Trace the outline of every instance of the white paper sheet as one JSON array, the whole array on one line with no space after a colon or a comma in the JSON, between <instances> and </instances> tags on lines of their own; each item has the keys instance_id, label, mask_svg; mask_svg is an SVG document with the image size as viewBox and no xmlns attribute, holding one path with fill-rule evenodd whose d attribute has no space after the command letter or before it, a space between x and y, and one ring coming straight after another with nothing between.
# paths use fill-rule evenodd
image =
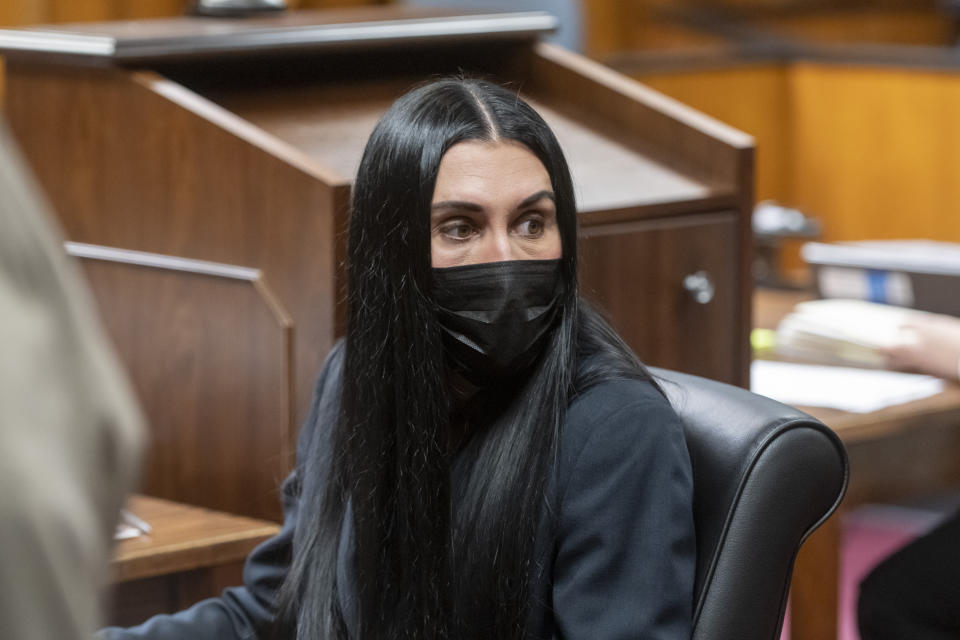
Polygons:
<instances>
[{"instance_id":1,"label":"white paper sheet","mask_svg":"<svg viewBox=\"0 0 960 640\"><path fill-rule=\"evenodd\" d=\"M890 406L928 397L944 391L944 381L931 376L876 370L756 360L751 365L751 391L772 398L786 404L833 408L858 413L867 413Z\"/></svg>"},{"instance_id":2,"label":"white paper sheet","mask_svg":"<svg viewBox=\"0 0 960 640\"><path fill-rule=\"evenodd\" d=\"M119 541L138 537L142 535L140 531L134 527L121 523L117 525L114 536L114 540Z\"/></svg>"}]
</instances>

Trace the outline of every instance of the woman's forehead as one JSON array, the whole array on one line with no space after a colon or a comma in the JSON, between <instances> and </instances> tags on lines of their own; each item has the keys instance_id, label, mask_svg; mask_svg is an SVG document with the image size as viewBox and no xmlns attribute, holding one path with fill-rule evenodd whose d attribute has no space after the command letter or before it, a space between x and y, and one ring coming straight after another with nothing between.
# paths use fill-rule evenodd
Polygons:
<instances>
[{"instance_id":1,"label":"woman's forehead","mask_svg":"<svg viewBox=\"0 0 960 640\"><path fill-rule=\"evenodd\" d=\"M490 199L507 200L514 198L521 200L538 191L549 191L551 187L550 177L542 162L525 145L511 140L483 141L470 140L456 144L448 150L441 160L433 197L434 203L450 200L463 200L471 202Z\"/></svg>"}]
</instances>

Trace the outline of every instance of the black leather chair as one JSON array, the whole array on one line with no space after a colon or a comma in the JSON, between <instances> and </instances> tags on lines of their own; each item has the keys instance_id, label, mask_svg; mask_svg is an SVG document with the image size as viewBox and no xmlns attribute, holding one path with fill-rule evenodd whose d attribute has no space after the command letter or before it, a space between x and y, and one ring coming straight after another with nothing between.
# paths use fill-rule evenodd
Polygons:
<instances>
[{"instance_id":1,"label":"black leather chair","mask_svg":"<svg viewBox=\"0 0 960 640\"><path fill-rule=\"evenodd\" d=\"M822 423L800 411L736 387L672 371L652 369L684 423L694 476L694 505L698 555L695 590L693 640L776 640L780 635L795 556L803 540L833 513L847 487L848 467L846 453L838 437Z\"/></svg>"}]
</instances>

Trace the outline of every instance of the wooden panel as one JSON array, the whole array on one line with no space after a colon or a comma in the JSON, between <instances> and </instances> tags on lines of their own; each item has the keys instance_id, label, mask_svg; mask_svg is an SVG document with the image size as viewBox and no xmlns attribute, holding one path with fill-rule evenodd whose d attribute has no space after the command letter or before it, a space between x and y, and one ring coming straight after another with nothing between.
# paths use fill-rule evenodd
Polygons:
<instances>
[{"instance_id":1,"label":"wooden panel","mask_svg":"<svg viewBox=\"0 0 960 640\"><path fill-rule=\"evenodd\" d=\"M960 419L960 408L951 415L933 417L917 415L903 420L904 432L871 440L865 440L849 446L851 481L846 500L852 505L870 502L895 502L921 495L960 488L960 467L957 462L960 451L960 430L957 426Z\"/></svg>"},{"instance_id":2,"label":"wooden panel","mask_svg":"<svg viewBox=\"0 0 960 640\"><path fill-rule=\"evenodd\" d=\"M630 74L637 80L685 104L697 109L753 136L756 142L756 200L772 199L788 203L792 197L791 184L792 140L789 67L775 63L769 64L680 71Z\"/></svg>"},{"instance_id":3,"label":"wooden panel","mask_svg":"<svg viewBox=\"0 0 960 640\"><path fill-rule=\"evenodd\" d=\"M960 168L960 132L954 116L960 106L960 72L804 63L758 67L720 60L721 68L634 74L636 78L674 98L754 135L757 141L757 200L772 199L800 208L824 221L824 238L829 241L874 238L925 237L960 242L960 218L954 211L960 188L955 178ZM769 29L806 40L834 42L883 42L895 44L943 44L952 40L950 20L931 6L891 2L888 8L863 6L856 10L843 10L840 5L778 11L774 2L763 17L742 13L740 26ZM786 246L784 266L790 269L802 266L795 242ZM612 23L631 19L625 9L605 19ZM662 6L692 3L660 2ZM733 7L731 3L713 3Z\"/></svg>"},{"instance_id":4,"label":"wooden panel","mask_svg":"<svg viewBox=\"0 0 960 640\"><path fill-rule=\"evenodd\" d=\"M846 43L863 42L911 45L946 46L952 45L953 25L948 13L944 12L905 9L895 10L825 10L779 18L751 20L752 25L772 31L783 36L814 42L827 42Z\"/></svg>"},{"instance_id":5,"label":"wooden panel","mask_svg":"<svg viewBox=\"0 0 960 640\"><path fill-rule=\"evenodd\" d=\"M197 59L216 58L206 63L229 67L230 55L246 55L246 61L251 62L250 52L256 52L253 58L262 61L264 53L297 53L298 58L316 52L352 52L402 37L410 47L446 39L457 33L466 44L479 38L488 44L493 40L528 41L550 30L553 21L549 16L524 13L487 14L402 4L395 7L356 7L333 10L312 10L258 13L240 19L197 16L176 16L151 20L127 20L108 22L76 22L65 24L35 26L22 29L20 35L29 38L24 49L23 41L11 40L8 33L0 34L0 50L10 49L10 56L33 61L43 51L46 63L53 58L65 64L84 64L83 55L91 55L107 64L156 69L159 64L178 61L188 66ZM336 29L334 25L355 24L362 21L368 29Z\"/></svg>"},{"instance_id":6,"label":"wooden panel","mask_svg":"<svg viewBox=\"0 0 960 640\"><path fill-rule=\"evenodd\" d=\"M771 198L799 208L823 221L825 241L838 241L877 238L925 237L960 242L960 221L955 204L960 198L960 128L954 115L960 110L960 72L885 67L843 66L820 63L796 63L789 66L737 67L679 72L645 73L636 77L659 90L754 135L757 140L757 200ZM800 259L791 253L785 263L789 268L801 265Z\"/></svg>"},{"instance_id":7,"label":"wooden panel","mask_svg":"<svg viewBox=\"0 0 960 640\"><path fill-rule=\"evenodd\" d=\"M280 529L277 524L202 509L142 496L133 496L128 507L152 526L151 535L120 541L117 545L113 559L114 585L110 591L108 621L110 625L129 626L137 624L156 614L176 612L206 598L219 596L224 588L242 584L242 569L245 558L256 545L275 534Z\"/></svg>"},{"instance_id":8,"label":"wooden panel","mask_svg":"<svg viewBox=\"0 0 960 640\"><path fill-rule=\"evenodd\" d=\"M73 1L55 0L48 5L49 21L54 22L72 22L101 20L112 15L113 11L111 0L77 0Z\"/></svg>"},{"instance_id":9,"label":"wooden panel","mask_svg":"<svg viewBox=\"0 0 960 640\"><path fill-rule=\"evenodd\" d=\"M323 8L344 7L383 4L391 4L391 0L288 0L288 6L292 8Z\"/></svg>"},{"instance_id":10,"label":"wooden panel","mask_svg":"<svg viewBox=\"0 0 960 640\"><path fill-rule=\"evenodd\" d=\"M84 21L103 21L138 18L170 16L183 14L192 0L4 0L0 5L0 24L13 26L30 24ZM300 8L314 8L343 7L385 3L378 0L288 0L287 4L291 9Z\"/></svg>"},{"instance_id":11,"label":"wooden panel","mask_svg":"<svg viewBox=\"0 0 960 640\"><path fill-rule=\"evenodd\" d=\"M182 572L134 580L115 585L107 593L105 624L109 626L129 627L140 624L155 615L175 613L186 609L204 599L221 596L225 588L243 584L242 576L243 562L238 561L221 566Z\"/></svg>"},{"instance_id":12,"label":"wooden panel","mask_svg":"<svg viewBox=\"0 0 960 640\"><path fill-rule=\"evenodd\" d=\"M753 141L750 136L666 96L599 65L554 46L539 44L529 72L530 94L567 110L569 114L662 163L708 185L720 193L728 193L752 200L753 162Z\"/></svg>"},{"instance_id":13,"label":"wooden panel","mask_svg":"<svg viewBox=\"0 0 960 640\"><path fill-rule=\"evenodd\" d=\"M837 622L840 597L839 577L841 548L838 543L842 538L842 509L836 512L804 541L799 551L791 583L790 594L790 605L789 637L798 640L828 640L837 638Z\"/></svg>"},{"instance_id":14,"label":"wooden panel","mask_svg":"<svg viewBox=\"0 0 960 640\"><path fill-rule=\"evenodd\" d=\"M588 0L581 3L584 26L584 52L592 58L602 59L612 54L629 51L678 48L719 43L724 40L719 37L663 18L662 13L665 3L658 0Z\"/></svg>"},{"instance_id":15,"label":"wooden panel","mask_svg":"<svg viewBox=\"0 0 960 640\"><path fill-rule=\"evenodd\" d=\"M3 0L0 4L0 27L12 27L28 25L88 21L104 21L152 18L183 15L191 0ZM380 0L288 0L287 4L291 9L302 8L324 8L347 7L387 3ZM0 102L4 93L4 74L0 57Z\"/></svg>"},{"instance_id":16,"label":"wooden panel","mask_svg":"<svg viewBox=\"0 0 960 640\"><path fill-rule=\"evenodd\" d=\"M731 213L679 217L675 219L583 228L581 246L581 281L585 295L604 307L613 325L646 363L726 381L741 381L742 356L738 341L737 310L740 294L738 277L739 233L736 214ZM706 304L697 303L684 287L684 277L700 271L707 271L715 287L715 296Z\"/></svg>"},{"instance_id":17,"label":"wooden panel","mask_svg":"<svg viewBox=\"0 0 960 640\"><path fill-rule=\"evenodd\" d=\"M189 4L189 0L145 0L120 2L113 0L110 14L97 18L97 20L132 19L180 15L184 12Z\"/></svg>"},{"instance_id":18,"label":"wooden panel","mask_svg":"<svg viewBox=\"0 0 960 640\"><path fill-rule=\"evenodd\" d=\"M800 63L793 72L791 89L794 97L794 203L824 221L825 239L832 241L878 238L924 237L960 242L960 215L956 212L960 194L960 122L955 115L960 111L960 72L908 69L851 67Z\"/></svg>"},{"instance_id":19,"label":"wooden panel","mask_svg":"<svg viewBox=\"0 0 960 640\"><path fill-rule=\"evenodd\" d=\"M151 495L260 518L280 519L279 485L293 465L294 431L291 412L291 328L262 282L245 280L96 260L82 260L103 320L130 377L149 423L150 444L143 468L142 492Z\"/></svg>"},{"instance_id":20,"label":"wooden panel","mask_svg":"<svg viewBox=\"0 0 960 640\"><path fill-rule=\"evenodd\" d=\"M592 0L580 3L582 11L584 48L585 52L592 57L600 57L629 48L631 31L638 22L642 22L646 12L646 3L642 0L636 0L632 2L622 2L622 0Z\"/></svg>"},{"instance_id":21,"label":"wooden panel","mask_svg":"<svg viewBox=\"0 0 960 640\"><path fill-rule=\"evenodd\" d=\"M112 565L114 584L172 573L211 568L243 561L256 545L277 533L280 527L275 523L209 510L145 496L132 496L127 507L152 527L151 534L120 541L114 551Z\"/></svg>"},{"instance_id":22,"label":"wooden panel","mask_svg":"<svg viewBox=\"0 0 960 640\"><path fill-rule=\"evenodd\" d=\"M754 0L711 2L680 0L592 0L583 3L585 50L588 55L600 59L621 52L681 49L716 45L748 33L817 42L879 42L892 44L951 45L954 35L954 27L950 15L930 2L896 2L881 6L877 3L822 3L818 6L805 2L758 2Z\"/></svg>"},{"instance_id":23,"label":"wooden panel","mask_svg":"<svg viewBox=\"0 0 960 640\"><path fill-rule=\"evenodd\" d=\"M337 266L341 258L349 185L306 156L200 97L153 74L104 70L30 67L9 61L7 104L11 126L60 217L69 240L260 268L295 323L295 389L298 420L306 414L316 373L335 336L339 287Z\"/></svg>"},{"instance_id":24,"label":"wooden panel","mask_svg":"<svg viewBox=\"0 0 960 640\"><path fill-rule=\"evenodd\" d=\"M540 44L530 70L530 93L539 100L548 101L552 107L593 127L621 145L638 150L652 160L707 186L717 201L711 207L703 194L688 200L675 193L659 202L645 202L639 207L593 213L586 209L582 223L591 225L611 222L622 214L634 219L729 209L728 242L720 251L728 251L722 277L728 284L725 302L717 304L718 322L710 326L709 342L722 343L732 339L737 346L722 364L698 365L697 358L681 356L652 363L705 375L734 384L747 385L749 378L749 337L752 246L750 220L753 203L753 138L647 87L556 48ZM629 307L636 298L614 286L607 290L609 310L621 303ZM643 332L647 316L631 312L621 317L637 326L624 333ZM670 289L655 290L669 307L675 302ZM631 264L635 254L625 246L619 258L623 264ZM637 173L623 173L619 179L637 181ZM702 238L708 244L719 244L718 236ZM677 239L678 254L690 251ZM690 247L700 246L694 235L690 236ZM650 343L638 338L636 344L648 348ZM616 279L613 269L605 275Z\"/></svg>"},{"instance_id":25,"label":"wooden panel","mask_svg":"<svg viewBox=\"0 0 960 640\"><path fill-rule=\"evenodd\" d=\"M275 89L269 93L241 92L216 95L217 102L243 118L307 153L341 176L348 177L356 174L366 140L381 115L413 82L402 80L308 88ZM551 126L565 151L578 192L580 210L588 212L707 198L715 195L717 189L653 161L634 146L574 119L533 97L530 102ZM529 89L534 92L538 89L534 83Z\"/></svg>"},{"instance_id":26,"label":"wooden panel","mask_svg":"<svg viewBox=\"0 0 960 640\"><path fill-rule=\"evenodd\" d=\"M0 26L15 26L41 22L47 18L48 14L48 0L4 0L0 5Z\"/></svg>"},{"instance_id":27,"label":"wooden panel","mask_svg":"<svg viewBox=\"0 0 960 640\"><path fill-rule=\"evenodd\" d=\"M352 180L356 173L366 141L383 112L415 82L411 79L391 79L345 85L340 84L324 85L321 80L316 86L278 87L269 92L250 91L243 87L218 91L205 91L218 103L258 127L268 132L321 162L343 180Z\"/></svg>"}]
</instances>

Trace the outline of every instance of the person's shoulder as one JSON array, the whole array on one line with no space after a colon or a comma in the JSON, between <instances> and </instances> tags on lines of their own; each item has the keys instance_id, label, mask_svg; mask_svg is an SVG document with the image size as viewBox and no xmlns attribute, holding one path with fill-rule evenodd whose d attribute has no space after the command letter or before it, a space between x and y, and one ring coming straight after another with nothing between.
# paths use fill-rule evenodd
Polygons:
<instances>
[{"instance_id":1,"label":"person's shoulder","mask_svg":"<svg viewBox=\"0 0 960 640\"><path fill-rule=\"evenodd\" d=\"M568 409L568 421L604 422L620 414L638 415L657 414L676 415L668 401L652 378L616 378L598 382L587 389L572 397Z\"/></svg>"},{"instance_id":2,"label":"person's shoulder","mask_svg":"<svg viewBox=\"0 0 960 640\"><path fill-rule=\"evenodd\" d=\"M652 379L632 378L619 378L599 382L574 397L569 405L560 443L562 464L572 464L588 450L598 448L635 453L640 449L655 450L663 446L677 447L683 440L683 430L680 418Z\"/></svg>"},{"instance_id":3,"label":"person's shoulder","mask_svg":"<svg viewBox=\"0 0 960 640\"><path fill-rule=\"evenodd\" d=\"M333 345L324 362L315 382L313 398L309 412L301 427L298 439L298 457L313 449L316 433L323 433L327 437L331 431L339 409L339 399L345 355L345 340L340 339ZM316 446L326 446L325 442Z\"/></svg>"},{"instance_id":4,"label":"person's shoulder","mask_svg":"<svg viewBox=\"0 0 960 640\"><path fill-rule=\"evenodd\" d=\"M340 370L342 367L346 351L346 339L341 337L337 339L331 348L323 364L322 370L328 370L332 368Z\"/></svg>"},{"instance_id":5,"label":"person's shoulder","mask_svg":"<svg viewBox=\"0 0 960 640\"><path fill-rule=\"evenodd\" d=\"M345 357L345 339L340 338L333 345L326 357L317 378L315 385L315 393L314 398L315 402L327 391L332 388L338 387L343 369Z\"/></svg>"}]
</instances>

